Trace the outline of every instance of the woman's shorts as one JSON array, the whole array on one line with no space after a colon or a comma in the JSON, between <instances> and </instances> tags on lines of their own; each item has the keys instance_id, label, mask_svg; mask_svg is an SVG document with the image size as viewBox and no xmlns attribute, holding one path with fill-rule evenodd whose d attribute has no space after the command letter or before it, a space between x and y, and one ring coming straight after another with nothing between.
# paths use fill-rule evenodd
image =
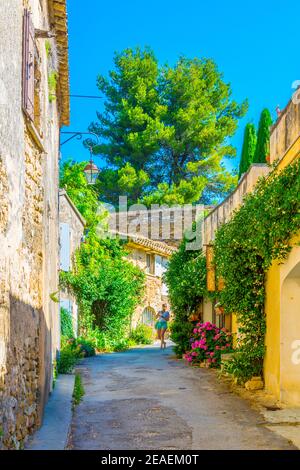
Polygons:
<instances>
[{"instance_id":1,"label":"woman's shorts","mask_svg":"<svg viewBox=\"0 0 300 470\"><path fill-rule=\"evenodd\" d=\"M157 330L166 329L167 329L167 322L164 320L160 320L156 322L155 327Z\"/></svg>"}]
</instances>

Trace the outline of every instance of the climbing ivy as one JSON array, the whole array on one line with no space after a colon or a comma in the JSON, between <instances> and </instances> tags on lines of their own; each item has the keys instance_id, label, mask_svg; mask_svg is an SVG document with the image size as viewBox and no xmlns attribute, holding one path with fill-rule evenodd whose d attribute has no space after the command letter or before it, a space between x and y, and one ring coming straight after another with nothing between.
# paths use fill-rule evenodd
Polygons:
<instances>
[{"instance_id":1,"label":"climbing ivy","mask_svg":"<svg viewBox=\"0 0 300 470\"><path fill-rule=\"evenodd\" d=\"M298 160L280 172L274 168L270 175L259 180L252 194L247 195L242 206L236 211L230 221L220 227L216 234L214 247L217 275L224 277L225 287L219 296L226 313L236 312L239 325L240 336L236 356L227 364L227 370L241 380L246 380L252 376L261 374L265 349L264 340L266 327L264 307L265 299L265 276L273 260L284 261L291 249L290 238L300 230L300 161Z\"/></svg>"}]
</instances>

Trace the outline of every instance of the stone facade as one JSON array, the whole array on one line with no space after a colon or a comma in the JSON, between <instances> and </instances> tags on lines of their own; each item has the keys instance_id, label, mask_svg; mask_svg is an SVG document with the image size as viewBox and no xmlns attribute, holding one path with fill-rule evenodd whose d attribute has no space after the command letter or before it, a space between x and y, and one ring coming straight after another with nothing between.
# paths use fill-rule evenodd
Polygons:
<instances>
[{"instance_id":1,"label":"stone facade","mask_svg":"<svg viewBox=\"0 0 300 470\"><path fill-rule=\"evenodd\" d=\"M163 242L156 242L152 240L139 237L128 240L127 247L129 252L128 259L130 261L146 273L146 281L144 298L140 304L136 309L132 318L131 326L134 328L140 323L145 323L154 326L155 320L155 316L162 307L162 303L169 303L167 289L163 281L162 276L167 266L168 261L171 255L176 249Z\"/></svg>"},{"instance_id":2,"label":"stone facade","mask_svg":"<svg viewBox=\"0 0 300 470\"><path fill-rule=\"evenodd\" d=\"M203 230L203 245L204 247L210 244L214 239L215 233L219 227L230 219L233 213L242 203L245 196L252 191L259 178L268 174L270 170L267 164L252 164L248 171L241 178L237 187L228 197L212 210L210 212L208 216L204 219Z\"/></svg>"},{"instance_id":3,"label":"stone facade","mask_svg":"<svg viewBox=\"0 0 300 470\"><path fill-rule=\"evenodd\" d=\"M58 305L55 299L58 288L58 179L59 129L62 124L67 124L69 110L62 107L67 103L59 86L66 78L59 65L57 94L56 99L49 100L48 76L50 59L46 49L45 36L50 29L55 36L48 39L53 52L65 66L67 55L57 46L56 37L55 3L65 7L65 0L10 0L9 8L6 2L0 2L0 246L0 416L1 446L5 448L21 448L27 436L41 423L44 406L52 387L52 370L59 344L59 326ZM23 68L23 20L25 7L31 12L31 19L34 26L34 58L35 66L34 119L23 113L22 91L24 87ZM66 23L65 14L62 10L61 21Z\"/></svg>"},{"instance_id":4,"label":"stone facade","mask_svg":"<svg viewBox=\"0 0 300 470\"><path fill-rule=\"evenodd\" d=\"M61 232L60 243L60 269L68 271L71 267L74 259L74 255L76 251L80 246L84 232L84 228L86 223L80 212L76 208L67 194L65 190L60 190L59 195L59 219ZM78 308L75 297L65 291L60 291L60 306L68 310L73 319L73 329L76 336L77 336L78 322ZM62 237L62 232L64 230L65 233Z\"/></svg>"}]
</instances>

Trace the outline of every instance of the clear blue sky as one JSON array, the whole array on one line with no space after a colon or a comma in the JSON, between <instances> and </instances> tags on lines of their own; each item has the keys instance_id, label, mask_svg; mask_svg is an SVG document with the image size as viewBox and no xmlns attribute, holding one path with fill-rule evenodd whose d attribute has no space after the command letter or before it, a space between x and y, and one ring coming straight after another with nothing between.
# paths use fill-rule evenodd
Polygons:
<instances>
[{"instance_id":1,"label":"clear blue sky","mask_svg":"<svg viewBox=\"0 0 300 470\"><path fill-rule=\"evenodd\" d=\"M238 151L238 157L229 163L227 167L237 167L241 147L244 126L249 120L257 124L261 110L268 106L274 117L276 106L284 107L292 94L292 82L300 78L299 43L299 34L300 0L254 0L250 1L226 0L105 0L68 0L70 55L71 94L97 95L96 78L98 74L106 75L113 65L113 53L128 47L149 45L153 49L160 62L173 64L179 55L185 55L189 57L211 57L216 61L226 80L231 83L234 99L241 101L247 97L250 105L247 116L240 122L238 131L232 140ZM92 120L96 119L96 110L102 110L102 100L91 100L71 99L71 126L64 130L85 131ZM88 151L76 140L62 147L63 159L88 160ZM98 157L95 162L101 167Z\"/></svg>"}]
</instances>

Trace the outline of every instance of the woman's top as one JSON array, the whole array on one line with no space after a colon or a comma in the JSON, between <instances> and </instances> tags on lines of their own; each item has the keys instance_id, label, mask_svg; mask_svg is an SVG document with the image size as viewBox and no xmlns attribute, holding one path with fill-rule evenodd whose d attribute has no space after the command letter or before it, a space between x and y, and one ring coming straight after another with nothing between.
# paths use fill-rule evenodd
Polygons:
<instances>
[{"instance_id":1,"label":"woman's top","mask_svg":"<svg viewBox=\"0 0 300 470\"><path fill-rule=\"evenodd\" d=\"M158 312L159 316L159 320L168 321L169 321L170 315L168 311L162 311Z\"/></svg>"}]
</instances>

